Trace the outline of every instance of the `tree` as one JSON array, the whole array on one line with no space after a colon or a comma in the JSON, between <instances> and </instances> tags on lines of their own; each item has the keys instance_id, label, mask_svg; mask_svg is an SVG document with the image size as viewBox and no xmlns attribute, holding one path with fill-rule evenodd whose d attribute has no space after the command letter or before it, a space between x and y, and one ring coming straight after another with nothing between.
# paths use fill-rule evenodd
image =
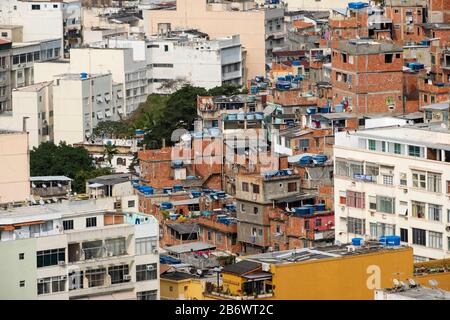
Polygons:
<instances>
[{"instance_id":1,"label":"tree","mask_svg":"<svg viewBox=\"0 0 450 320\"><path fill-rule=\"evenodd\" d=\"M105 159L110 163L108 164L112 165L112 160L114 156L115 155L119 152L118 151L117 147L113 144L106 144L104 147L104 153Z\"/></svg>"},{"instance_id":2,"label":"tree","mask_svg":"<svg viewBox=\"0 0 450 320\"><path fill-rule=\"evenodd\" d=\"M109 168L99 168L92 170L88 171L82 170L78 172L77 173L74 178L74 180L72 184L72 188L74 192L81 193L85 193L86 191L86 181L97 177L100 176L112 174L112 170Z\"/></svg>"},{"instance_id":3,"label":"tree","mask_svg":"<svg viewBox=\"0 0 450 320\"><path fill-rule=\"evenodd\" d=\"M104 121L98 123L96 127L93 130L92 138L110 138L114 139L119 138L124 138L129 136L130 129L127 123L123 121L112 121L108 120Z\"/></svg>"},{"instance_id":4,"label":"tree","mask_svg":"<svg viewBox=\"0 0 450 320\"><path fill-rule=\"evenodd\" d=\"M238 86L233 85L229 84L225 84L225 85L212 88L213 89L208 90L208 94L212 96L220 96L222 95L227 96L236 95L241 93Z\"/></svg>"}]
</instances>

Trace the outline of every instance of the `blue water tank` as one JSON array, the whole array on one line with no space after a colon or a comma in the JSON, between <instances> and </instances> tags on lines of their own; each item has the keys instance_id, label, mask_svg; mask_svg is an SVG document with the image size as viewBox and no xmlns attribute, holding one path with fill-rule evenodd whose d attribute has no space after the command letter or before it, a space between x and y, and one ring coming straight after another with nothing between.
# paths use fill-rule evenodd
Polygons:
<instances>
[{"instance_id":1,"label":"blue water tank","mask_svg":"<svg viewBox=\"0 0 450 320\"><path fill-rule=\"evenodd\" d=\"M81 72L80 74L80 78L83 79L87 79L88 77L88 73L84 72Z\"/></svg>"},{"instance_id":2,"label":"blue water tank","mask_svg":"<svg viewBox=\"0 0 450 320\"><path fill-rule=\"evenodd\" d=\"M280 81L286 81L286 78L284 77L278 77L277 80Z\"/></svg>"},{"instance_id":3,"label":"blue water tank","mask_svg":"<svg viewBox=\"0 0 450 320\"><path fill-rule=\"evenodd\" d=\"M325 204L315 204L315 211L325 211L326 207Z\"/></svg>"},{"instance_id":4,"label":"blue water tank","mask_svg":"<svg viewBox=\"0 0 450 320\"><path fill-rule=\"evenodd\" d=\"M343 112L344 108L344 105L342 104L338 104L334 106L336 107L334 108L336 113Z\"/></svg>"},{"instance_id":5,"label":"blue water tank","mask_svg":"<svg viewBox=\"0 0 450 320\"><path fill-rule=\"evenodd\" d=\"M166 194L170 193L172 190L172 188L170 187L167 187L163 188L163 193Z\"/></svg>"},{"instance_id":6,"label":"blue water tank","mask_svg":"<svg viewBox=\"0 0 450 320\"><path fill-rule=\"evenodd\" d=\"M360 246L362 241L363 241L363 238L352 238L352 245L356 246Z\"/></svg>"},{"instance_id":7,"label":"blue water tank","mask_svg":"<svg viewBox=\"0 0 450 320\"><path fill-rule=\"evenodd\" d=\"M316 107L309 107L307 109L306 108L307 114L316 114Z\"/></svg>"},{"instance_id":8,"label":"blue water tank","mask_svg":"<svg viewBox=\"0 0 450 320\"><path fill-rule=\"evenodd\" d=\"M251 94L257 94L258 92L258 87L256 86L251 86L250 91Z\"/></svg>"},{"instance_id":9,"label":"blue water tank","mask_svg":"<svg viewBox=\"0 0 450 320\"><path fill-rule=\"evenodd\" d=\"M215 194L219 197L218 198L222 199L226 197L226 195L224 191L219 191Z\"/></svg>"},{"instance_id":10,"label":"blue water tank","mask_svg":"<svg viewBox=\"0 0 450 320\"><path fill-rule=\"evenodd\" d=\"M292 60L292 65L295 66L300 66L300 61L296 60L295 60L293 62Z\"/></svg>"},{"instance_id":11,"label":"blue water tank","mask_svg":"<svg viewBox=\"0 0 450 320\"><path fill-rule=\"evenodd\" d=\"M400 244L400 236L387 236L385 237L386 241L386 245L389 246L399 246Z\"/></svg>"},{"instance_id":12,"label":"blue water tank","mask_svg":"<svg viewBox=\"0 0 450 320\"><path fill-rule=\"evenodd\" d=\"M195 198L197 198L201 196L201 192L199 191L191 191L192 196Z\"/></svg>"},{"instance_id":13,"label":"blue water tank","mask_svg":"<svg viewBox=\"0 0 450 320\"><path fill-rule=\"evenodd\" d=\"M294 214L297 215L302 216L311 214L310 213L310 209L306 207L296 207L298 208L294 208Z\"/></svg>"},{"instance_id":14,"label":"blue water tank","mask_svg":"<svg viewBox=\"0 0 450 320\"><path fill-rule=\"evenodd\" d=\"M183 186L181 185L174 185L173 187L173 191L176 192L181 191L183 190Z\"/></svg>"},{"instance_id":15,"label":"blue water tank","mask_svg":"<svg viewBox=\"0 0 450 320\"><path fill-rule=\"evenodd\" d=\"M313 157L311 156L304 156L300 158L299 165L302 167L306 166L312 163L313 161Z\"/></svg>"},{"instance_id":16,"label":"blue water tank","mask_svg":"<svg viewBox=\"0 0 450 320\"><path fill-rule=\"evenodd\" d=\"M160 208L165 210L170 209L174 208L173 207L172 203L170 202L161 202L160 204Z\"/></svg>"},{"instance_id":17,"label":"blue water tank","mask_svg":"<svg viewBox=\"0 0 450 320\"><path fill-rule=\"evenodd\" d=\"M314 206L312 205L304 205L305 208L308 208L309 212L309 214L313 214L314 212Z\"/></svg>"},{"instance_id":18,"label":"blue water tank","mask_svg":"<svg viewBox=\"0 0 450 320\"><path fill-rule=\"evenodd\" d=\"M231 121L235 121L237 118L237 114L228 114L227 116L227 120Z\"/></svg>"}]
</instances>

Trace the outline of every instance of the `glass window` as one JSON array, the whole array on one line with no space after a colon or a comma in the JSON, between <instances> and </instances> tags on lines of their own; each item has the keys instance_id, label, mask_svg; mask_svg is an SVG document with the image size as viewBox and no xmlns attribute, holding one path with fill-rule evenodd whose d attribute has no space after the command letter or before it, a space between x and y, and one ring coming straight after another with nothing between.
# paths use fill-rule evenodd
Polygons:
<instances>
[{"instance_id":1,"label":"glass window","mask_svg":"<svg viewBox=\"0 0 450 320\"><path fill-rule=\"evenodd\" d=\"M89 269L85 271L85 275L88 281L88 287L94 287L101 286L105 285L106 272L106 268L99 268L97 269Z\"/></svg>"},{"instance_id":2,"label":"glass window","mask_svg":"<svg viewBox=\"0 0 450 320\"><path fill-rule=\"evenodd\" d=\"M288 184L288 192L296 192L297 190L297 183L295 182L291 182L289 183Z\"/></svg>"},{"instance_id":3,"label":"glass window","mask_svg":"<svg viewBox=\"0 0 450 320\"><path fill-rule=\"evenodd\" d=\"M442 249L442 242L443 234L438 232L428 231L428 246L432 248L441 249Z\"/></svg>"},{"instance_id":4,"label":"glass window","mask_svg":"<svg viewBox=\"0 0 450 320\"><path fill-rule=\"evenodd\" d=\"M349 166L347 161L343 160L336 160L336 175L348 177L349 175Z\"/></svg>"},{"instance_id":5,"label":"glass window","mask_svg":"<svg viewBox=\"0 0 450 320\"><path fill-rule=\"evenodd\" d=\"M394 143L394 153L397 154L401 154L401 145L398 143Z\"/></svg>"},{"instance_id":6,"label":"glass window","mask_svg":"<svg viewBox=\"0 0 450 320\"><path fill-rule=\"evenodd\" d=\"M149 290L151 291L147 291L137 292L137 300L156 300L157 298L157 290Z\"/></svg>"},{"instance_id":7,"label":"glass window","mask_svg":"<svg viewBox=\"0 0 450 320\"><path fill-rule=\"evenodd\" d=\"M365 194L360 192L356 192L347 190L346 193L346 205L350 207L359 208L365 208Z\"/></svg>"},{"instance_id":8,"label":"glass window","mask_svg":"<svg viewBox=\"0 0 450 320\"><path fill-rule=\"evenodd\" d=\"M247 192L249 191L249 186L247 182L242 182L242 191Z\"/></svg>"},{"instance_id":9,"label":"glass window","mask_svg":"<svg viewBox=\"0 0 450 320\"><path fill-rule=\"evenodd\" d=\"M395 212L395 198L388 197L384 196L377 196L377 210L378 212L389 213L391 214Z\"/></svg>"},{"instance_id":10,"label":"glass window","mask_svg":"<svg viewBox=\"0 0 450 320\"><path fill-rule=\"evenodd\" d=\"M413 237L413 244L426 246L426 231L422 229L418 229L414 228L412 229Z\"/></svg>"},{"instance_id":11,"label":"glass window","mask_svg":"<svg viewBox=\"0 0 450 320\"><path fill-rule=\"evenodd\" d=\"M74 223L73 225L74 221L72 220L67 220L63 221L63 229L66 230L72 230L74 227Z\"/></svg>"},{"instance_id":12,"label":"glass window","mask_svg":"<svg viewBox=\"0 0 450 320\"><path fill-rule=\"evenodd\" d=\"M402 242L408 242L408 229L400 228L400 237Z\"/></svg>"},{"instance_id":13,"label":"glass window","mask_svg":"<svg viewBox=\"0 0 450 320\"><path fill-rule=\"evenodd\" d=\"M148 237L144 238L140 238L136 239L136 255L144 255L153 253L153 251L157 249L157 238L155 237Z\"/></svg>"},{"instance_id":14,"label":"glass window","mask_svg":"<svg viewBox=\"0 0 450 320\"><path fill-rule=\"evenodd\" d=\"M413 171L412 176L413 187L423 189L427 188L426 187L426 176L425 172L414 172Z\"/></svg>"},{"instance_id":15,"label":"glass window","mask_svg":"<svg viewBox=\"0 0 450 320\"><path fill-rule=\"evenodd\" d=\"M123 255L127 253L126 250L126 240L123 236L123 238L110 239L106 239L105 242L105 246L107 251L107 255L110 256L114 256Z\"/></svg>"},{"instance_id":16,"label":"glass window","mask_svg":"<svg viewBox=\"0 0 450 320\"><path fill-rule=\"evenodd\" d=\"M442 190L442 185L441 174L427 172L427 190L433 192L440 193Z\"/></svg>"},{"instance_id":17,"label":"glass window","mask_svg":"<svg viewBox=\"0 0 450 320\"><path fill-rule=\"evenodd\" d=\"M136 281L141 281L152 280L157 279L157 264L156 263L152 264L136 265Z\"/></svg>"},{"instance_id":18,"label":"glass window","mask_svg":"<svg viewBox=\"0 0 450 320\"><path fill-rule=\"evenodd\" d=\"M375 140L369 139L368 142L368 146L369 150L375 151L376 149L376 142Z\"/></svg>"},{"instance_id":19,"label":"glass window","mask_svg":"<svg viewBox=\"0 0 450 320\"><path fill-rule=\"evenodd\" d=\"M409 145L408 148L408 155L411 156L416 157L420 157L420 147L418 146Z\"/></svg>"},{"instance_id":20,"label":"glass window","mask_svg":"<svg viewBox=\"0 0 450 320\"><path fill-rule=\"evenodd\" d=\"M412 216L417 218L424 219L425 217L425 203L422 202L412 201Z\"/></svg>"},{"instance_id":21,"label":"glass window","mask_svg":"<svg viewBox=\"0 0 450 320\"><path fill-rule=\"evenodd\" d=\"M55 265L58 265L59 262L65 262L65 248L57 248L59 249L45 250L41 251L37 251L37 268Z\"/></svg>"},{"instance_id":22,"label":"glass window","mask_svg":"<svg viewBox=\"0 0 450 320\"><path fill-rule=\"evenodd\" d=\"M118 266L113 266L108 268L108 274L110 275L111 279L111 284L114 284L121 283L129 281L129 280L124 279L124 275L129 275L129 266L127 265L122 265Z\"/></svg>"},{"instance_id":23,"label":"glass window","mask_svg":"<svg viewBox=\"0 0 450 320\"><path fill-rule=\"evenodd\" d=\"M432 204L428 204L428 220L433 221L442 221L442 206L440 205Z\"/></svg>"},{"instance_id":24,"label":"glass window","mask_svg":"<svg viewBox=\"0 0 450 320\"><path fill-rule=\"evenodd\" d=\"M407 186L407 177L406 173L400 173L400 185L403 186Z\"/></svg>"},{"instance_id":25,"label":"glass window","mask_svg":"<svg viewBox=\"0 0 450 320\"><path fill-rule=\"evenodd\" d=\"M366 175L375 176L375 177L379 175L379 165L374 163L366 163Z\"/></svg>"},{"instance_id":26,"label":"glass window","mask_svg":"<svg viewBox=\"0 0 450 320\"><path fill-rule=\"evenodd\" d=\"M361 162L350 162L349 165L349 176L352 178L356 177L355 176L355 175L359 175L363 174L363 163Z\"/></svg>"},{"instance_id":27,"label":"glass window","mask_svg":"<svg viewBox=\"0 0 450 320\"><path fill-rule=\"evenodd\" d=\"M257 184L252 184L252 189L253 193L258 194L259 194L260 190L259 189L259 185Z\"/></svg>"},{"instance_id":28,"label":"glass window","mask_svg":"<svg viewBox=\"0 0 450 320\"><path fill-rule=\"evenodd\" d=\"M365 234L365 220L363 219L361 219L349 217L347 223L347 229L348 233L358 234L361 235Z\"/></svg>"},{"instance_id":29,"label":"glass window","mask_svg":"<svg viewBox=\"0 0 450 320\"><path fill-rule=\"evenodd\" d=\"M393 176L391 175L383 175L383 184L386 185L393 185Z\"/></svg>"},{"instance_id":30,"label":"glass window","mask_svg":"<svg viewBox=\"0 0 450 320\"><path fill-rule=\"evenodd\" d=\"M97 222L96 217L88 217L90 218L86 218L86 226L87 228L91 227L95 227L97 226Z\"/></svg>"}]
</instances>

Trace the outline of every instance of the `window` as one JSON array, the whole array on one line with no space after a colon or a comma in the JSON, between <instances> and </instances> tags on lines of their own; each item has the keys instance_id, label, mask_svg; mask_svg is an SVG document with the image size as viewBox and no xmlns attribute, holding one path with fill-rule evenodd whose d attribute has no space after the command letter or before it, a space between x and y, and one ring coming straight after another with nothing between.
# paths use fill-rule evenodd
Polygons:
<instances>
[{"instance_id":1,"label":"window","mask_svg":"<svg viewBox=\"0 0 450 320\"><path fill-rule=\"evenodd\" d=\"M376 142L375 140L369 139L368 142L368 146L369 150L375 151L376 149Z\"/></svg>"},{"instance_id":2,"label":"window","mask_svg":"<svg viewBox=\"0 0 450 320\"><path fill-rule=\"evenodd\" d=\"M394 143L394 153L397 154L401 154L401 145L398 143Z\"/></svg>"},{"instance_id":3,"label":"window","mask_svg":"<svg viewBox=\"0 0 450 320\"><path fill-rule=\"evenodd\" d=\"M156 300L157 298L157 290L149 290L151 291L147 291L137 292L137 300Z\"/></svg>"},{"instance_id":4,"label":"window","mask_svg":"<svg viewBox=\"0 0 450 320\"><path fill-rule=\"evenodd\" d=\"M126 254L126 240L123 236L122 238L110 239L106 239L105 242L105 246L109 257L110 256L117 256Z\"/></svg>"},{"instance_id":5,"label":"window","mask_svg":"<svg viewBox=\"0 0 450 320\"><path fill-rule=\"evenodd\" d=\"M164 51L167 52L169 51L169 46L168 45L164 45Z\"/></svg>"},{"instance_id":6,"label":"window","mask_svg":"<svg viewBox=\"0 0 450 320\"><path fill-rule=\"evenodd\" d=\"M407 186L407 177L406 173L400 173L400 185L403 186Z\"/></svg>"},{"instance_id":7,"label":"window","mask_svg":"<svg viewBox=\"0 0 450 320\"><path fill-rule=\"evenodd\" d=\"M212 233L209 229L207 232L207 237L208 241L212 241Z\"/></svg>"},{"instance_id":8,"label":"window","mask_svg":"<svg viewBox=\"0 0 450 320\"><path fill-rule=\"evenodd\" d=\"M381 148L382 146L381 150L382 148L382 152L386 152L386 142L384 141L381 142Z\"/></svg>"},{"instance_id":9,"label":"window","mask_svg":"<svg viewBox=\"0 0 450 320\"><path fill-rule=\"evenodd\" d=\"M412 216L417 218L424 219L425 217L425 203L422 202L412 201Z\"/></svg>"},{"instance_id":10,"label":"window","mask_svg":"<svg viewBox=\"0 0 450 320\"><path fill-rule=\"evenodd\" d=\"M350 162L349 165L349 176L352 178L354 178L356 174L357 175L363 174L363 163L361 162Z\"/></svg>"},{"instance_id":11,"label":"window","mask_svg":"<svg viewBox=\"0 0 450 320\"><path fill-rule=\"evenodd\" d=\"M425 172L413 172L412 175L413 187L421 189L425 189L426 187L426 176Z\"/></svg>"},{"instance_id":12,"label":"window","mask_svg":"<svg viewBox=\"0 0 450 320\"><path fill-rule=\"evenodd\" d=\"M241 212L245 212L245 206L242 202L240 207L241 211Z\"/></svg>"},{"instance_id":13,"label":"window","mask_svg":"<svg viewBox=\"0 0 450 320\"><path fill-rule=\"evenodd\" d=\"M19 253L19 260L24 260L24 253Z\"/></svg>"},{"instance_id":14,"label":"window","mask_svg":"<svg viewBox=\"0 0 450 320\"><path fill-rule=\"evenodd\" d=\"M259 185L255 184L252 184L252 192L256 194L259 194L260 190Z\"/></svg>"},{"instance_id":15,"label":"window","mask_svg":"<svg viewBox=\"0 0 450 320\"><path fill-rule=\"evenodd\" d=\"M216 242L217 244L221 244L222 242L222 234L220 233L216 233Z\"/></svg>"},{"instance_id":16,"label":"window","mask_svg":"<svg viewBox=\"0 0 450 320\"><path fill-rule=\"evenodd\" d=\"M379 165L374 163L366 163L366 170L365 174L371 176L375 177L379 175Z\"/></svg>"},{"instance_id":17,"label":"window","mask_svg":"<svg viewBox=\"0 0 450 320\"><path fill-rule=\"evenodd\" d=\"M37 293L38 295L54 293L58 292L62 292L66 290L66 281L64 278L60 277L50 277L46 278L38 279L37 284Z\"/></svg>"},{"instance_id":18,"label":"window","mask_svg":"<svg viewBox=\"0 0 450 320\"><path fill-rule=\"evenodd\" d=\"M353 218L349 217L347 223L347 230L349 233L358 234L362 235L365 234L365 220L363 219Z\"/></svg>"},{"instance_id":19,"label":"window","mask_svg":"<svg viewBox=\"0 0 450 320\"><path fill-rule=\"evenodd\" d=\"M39 4L32 4L31 7L32 10L40 10L40 8L41 8Z\"/></svg>"},{"instance_id":20,"label":"window","mask_svg":"<svg viewBox=\"0 0 450 320\"><path fill-rule=\"evenodd\" d=\"M421 229L412 228L413 238L413 244L425 246L426 244L426 231Z\"/></svg>"},{"instance_id":21,"label":"window","mask_svg":"<svg viewBox=\"0 0 450 320\"><path fill-rule=\"evenodd\" d=\"M442 186L441 174L427 172L427 190L433 192L439 193L442 191L441 184Z\"/></svg>"},{"instance_id":22,"label":"window","mask_svg":"<svg viewBox=\"0 0 450 320\"><path fill-rule=\"evenodd\" d=\"M263 229L258 229L258 234L259 236L263 236Z\"/></svg>"},{"instance_id":23,"label":"window","mask_svg":"<svg viewBox=\"0 0 450 320\"><path fill-rule=\"evenodd\" d=\"M400 237L402 242L408 242L408 229L406 229L400 228Z\"/></svg>"},{"instance_id":24,"label":"window","mask_svg":"<svg viewBox=\"0 0 450 320\"><path fill-rule=\"evenodd\" d=\"M85 271L85 275L88 281L88 287L96 287L101 286L105 284L106 270L106 268L99 268L97 269L89 269Z\"/></svg>"},{"instance_id":25,"label":"window","mask_svg":"<svg viewBox=\"0 0 450 320\"><path fill-rule=\"evenodd\" d=\"M392 214L395 213L395 198L388 197L384 196L377 196L377 211L379 212L388 213Z\"/></svg>"},{"instance_id":26,"label":"window","mask_svg":"<svg viewBox=\"0 0 450 320\"><path fill-rule=\"evenodd\" d=\"M377 198L374 196L369 196L369 209L372 210L376 210L377 208Z\"/></svg>"},{"instance_id":27,"label":"window","mask_svg":"<svg viewBox=\"0 0 450 320\"><path fill-rule=\"evenodd\" d=\"M127 204L128 205L128 209L129 208L135 207L135 200L129 200Z\"/></svg>"},{"instance_id":28,"label":"window","mask_svg":"<svg viewBox=\"0 0 450 320\"><path fill-rule=\"evenodd\" d=\"M143 255L150 254L154 251L153 250L157 249L157 238L155 237L148 237L144 238L140 238L136 239L136 247L135 252L136 250L136 255Z\"/></svg>"},{"instance_id":29,"label":"window","mask_svg":"<svg viewBox=\"0 0 450 320\"><path fill-rule=\"evenodd\" d=\"M339 191L339 204L341 204L345 205L346 203L346 191Z\"/></svg>"},{"instance_id":30,"label":"window","mask_svg":"<svg viewBox=\"0 0 450 320\"><path fill-rule=\"evenodd\" d=\"M428 246L432 248L438 249L442 249L442 239L443 234L438 232L428 231Z\"/></svg>"},{"instance_id":31,"label":"window","mask_svg":"<svg viewBox=\"0 0 450 320\"><path fill-rule=\"evenodd\" d=\"M320 227L322 224L322 220L320 219L316 219L315 221L315 225L316 227Z\"/></svg>"},{"instance_id":32,"label":"window","mask_svg":"<svg viewBox=\"0 0 450 320\"><path fill-rule=\"evenodd\" d=\"M433 221L442 221L442 206L440 205L432 204L428 204L428 220Z\"/></svg>"},{"instance_id":33,"label":"window","mask_svg":"<svg viewBox=\"0 0 450 320\"><path fill-rule=\"evenodd\" d=\"M19 287L25 287L25 280L21 280L19 283Z\"/></svg>"},{"instance_id":34,"label":"window","mask_svg":"<svg viewBox=\"0 0 450 320\"><path fill-rule=\"evenodd\" d=\"M301 139L297 142L299 142L298 147L301 150L305 150L309 148L309 139Z\"/></svg>"},{"instance_id":35,"label":"window","mask_svg":"<svg viewBox=\"0 0 450 320\"><path fill-rule=\"evenodd\" d=\"M370 232L371 236L376 238L384 236L390 236L395 235L395 225L391 224L381 223L370 223Z\"/></svg>"},{"instance_id":36,"label":"window","mask_svg":"<svg viewBox=\"0 0 450 320\"><path fill-rule=\"evenodd\" d=\"M289 183L288 184L288 192L296 192L297 190L297 183L295 182L291 182Z\"/></svg>"},{"instance_id":37,"label":"window","mask_svg":"<svg viewBox=\"0 0 450 320\"><path fill-rule=\"evenodd\" d=\"M449 194L450 194L450 181L446 181L446 193Z\"/></svg>"},{"instance_id":38,"label":"window","mask_svg":"<svg viewBox=\"0 0 450 320\"><path fill-rule=\"evenodd\" d=\"M59 262L65 262L65 248L57 248L59 249L45 250L41 251L37 251L37 268L55 265L58 265Z\"/></svg>"},{"instance_id":39,"label":"window","mask_svg":"<svg viewBox=\"0 0 450 320\"><path fill-rule=\"evenodd\" d=\"M242 182L242 191L247 192L249 191L249 184L246 182Z\"/></svg>"},{"instance_id":40,"label":"window","mask_svg":"<svg viewBox=\"0 0 450 320\"><path fill-rule=\"evenodd\" d=\"M411 156L416 157L420 157L420 147L418 146L409 145L408 148L408 155Z\"/></svg>"},{"instance_id":41,"label":"window","mask_svg":"<svg viewBox=\"0 0 450 320\"><path fill-rule=\"evenodd\" d=\"M386 185L393 185L393 176L391 175L383 175L383 184Z\"/></svg>"},{"instance_id":42,"label":"window","mask_svg":"<svg viewBox=\"0 0 450 320\"><path fill-rule=\"evenodd\" d=\"M258 210L259 211L257 207L254 207L254 211L253 209L254 213L254 214L258 214Z\"/></svg>"},{"instance_id":43,"label":"window","mask_svg":"<svg viewBox=\"0 0 450 320\"><path fill-rule=\"evenodd\" d=\"M355 192L347 190L346 193L346 205L350 207L359 208L365 208L365 194L360 192Z\"/></svg>"},{"instance_id":44,"label":"window","mask_svg":"<svg viewBox=\"0 0 450 320\"><path fill-rule=\"evenodd\" d=\"M157 279L157 264L156 263L152 264L136 265L136 281L141 281L152 280Z\"/></svg>"},{"instance_id":45,"label":"window","mask_svg":"<svg viewBox=\"0 0 450 320\"><path fill-rule=\"evenodd\" d=\"M425 93L423 96L423 100L426 104L428 101L428 97Z\"/></svg>"},{"instance_id":46,"label":"window","mask_svg":"<svg viewBox=\"0 0 450 320\"><path fill-rule=\"evenodd\" d=\"M122 265L118 266L113 266L108 268L108 274L110 275L111 279L111 284L123 283L128 281L130 280L125 280L124 277L125 275L129 275L129 269L128 265Z\"/></svg>"},{"instance_id":47,"label":"window","mask_svg":"<svg viewBox=\"0 0 450 320\"><path fill-rule=\"evenodd\" d=\"M74 228L73 220L66 220L64 221L63 222L63 229L66 230L73 230Z\"/></svg>"},{"instance_id":48,"label":"window","mask_svg":"<svg viewBox=\"0 0 450 320\"><path fill-rule=\"evenodd\" d=\"M336 175L348 177L349 175L349 169L348 162L347 162L344 160L338 160L337 158L336 163L336 170L335 168Z\"/></svg>"},{"instance_id":49,"label":"window","mask_svg":"<svg viewBox=\"0 0 450 320\"><path fill-rule=\"evenodd\" d=\"M393 54L385 54L385 63L392 63L393 61Z\"/></svg>"},{"instance_id":50,"label":"window","mask_svg":"<svg viewBox=\"0 0 450 320\"><path fill-rule=\"evenodd\" d=\"M90 218L86 218L86 226L87 228L91 227L95 227L97 226L97 222L96 217L88 217Z\"/></svg>"},{"instance_id":51,"label":"window","mask_svg":"<svg viewBox=\"0 0 450 320\"><path fill-rule=\"evenodd\" d=\"M310 225L309 222L310 224L309 220L305 220L304 222L304 226L305 230L309 230L310 229Z\"/></svg>"}]
</instances>

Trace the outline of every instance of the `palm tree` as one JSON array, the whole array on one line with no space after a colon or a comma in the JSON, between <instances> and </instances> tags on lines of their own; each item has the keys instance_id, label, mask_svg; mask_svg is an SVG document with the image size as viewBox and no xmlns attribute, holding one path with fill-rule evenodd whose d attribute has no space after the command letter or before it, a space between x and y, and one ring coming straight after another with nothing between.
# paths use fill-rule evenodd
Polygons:
<instances>
[{"instance_id":1,"label":"palm tree","mask_svg":"<svg viewBox=\"0 0 450 320\"><path fill-rule=\"evenodd\" d=\"M106 144L104 147L104 155L107 161L112 165L112 160L115 154L116 155L118 152L117 147L113 144Z\"/></svg>"}]
</instances>

